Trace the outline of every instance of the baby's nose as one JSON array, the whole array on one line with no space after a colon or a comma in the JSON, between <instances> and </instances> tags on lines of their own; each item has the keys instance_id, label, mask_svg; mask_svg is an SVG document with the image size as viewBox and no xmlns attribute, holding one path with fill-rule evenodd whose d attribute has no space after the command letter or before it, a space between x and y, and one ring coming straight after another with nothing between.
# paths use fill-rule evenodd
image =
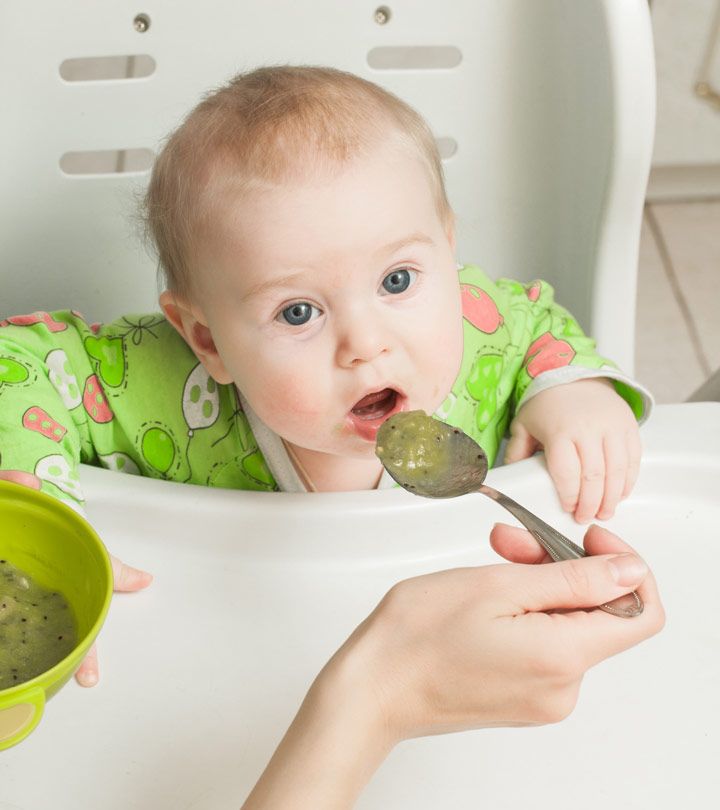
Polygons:
<instances>
[{"instance_id":1,"label":"baby's nose","mask_svg":"<svg viewBox=\"0 0 720 810\"><path fill-rule=\"evenodd\" d=\"M390 351L391 345L391 332L381 322L379 318L366 315L360 317L347 317L338 330L336 354L337 363L342 367L348 368L372 361L382 354Z\"/></svg>"}]
</instances>

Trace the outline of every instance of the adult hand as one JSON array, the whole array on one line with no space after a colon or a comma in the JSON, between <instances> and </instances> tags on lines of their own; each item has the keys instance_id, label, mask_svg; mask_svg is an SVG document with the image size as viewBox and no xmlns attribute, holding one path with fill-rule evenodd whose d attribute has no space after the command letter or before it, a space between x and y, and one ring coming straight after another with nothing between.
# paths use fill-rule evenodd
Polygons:
<instances>
[{"instance_id":1,"label":"adult hand","mask_svg":"<svg viewBox=\"0 0 720 810\"><path fill-rule=\"evenodd\" d=\"M407 580L392 588L349 645L353 653L362 652L377 694L383 697L381 713L397 739L442 731L500 725L533 725L560 721L573 710L584 673L591 666L657 632L665 621L655 584L644 562L620 539L597 526L589 528L584 542L591 557L538 567L532 564L545 559L527 531L500 525L492 531L491 542L499 553L518 564L449 570ZM645 603L645 613L634 619L619 618L598 610L584 610L609 601L637 588Z\"/></svg>"},{"instance_id":2,"label":"adult hand","mask_svg":"<svg viewBox=\"0 0 720 810\"><path fill-rule=\"evenodd\" d=\"M617 393L609 380L592 378L556 386L538 393L522 406L510 426L511 437L505 452L505 462L510 463L526 458L539 449L544 449L548 471L554 483L564 510L573 513L578 522L587 524L593 517L611 519L619 502L630 494L638 477L641 449L638 425L630 407Z\"/></svg>"},{"instance_id":3,"label":"adult hand","mask_svg":"<svg viewBox=\"0 0 720 810\"><path fill-rule=\"evenodd\" d=\"M406 580L394 586L321 671L275 755L244 806L244 810L351 808L365 783L395 744L405 738L483 727L536 725L562 721L574 708L586 669L660 631L665 618L654 580L643 561L621 539L594 525L586 533L585 548L596 556L548 565L534 565L546 558L526 531L498 524L490 535L493 548L515 563L442 571ZM644 613L633 619L620 618L592 608L636 589L645 603Z\"/></svg>"}]
</instances>

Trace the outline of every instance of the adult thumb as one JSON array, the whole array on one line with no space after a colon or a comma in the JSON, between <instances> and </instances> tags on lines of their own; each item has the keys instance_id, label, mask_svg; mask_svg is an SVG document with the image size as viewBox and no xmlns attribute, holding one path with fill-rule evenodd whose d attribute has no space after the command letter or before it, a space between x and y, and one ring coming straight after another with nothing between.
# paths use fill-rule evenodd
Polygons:
<instances>
[{"instance_id":1,"label":"adult thumb","mask_svg":"<svg viewBox=\"0 0 720 810\"><path fill-rule=\"evenodd\" d=\"M633 553L623 553L592 556L532 567L524 591L524 603L522 607L527 611L544 611L556 609L590 608L599 606L630 592L640 585L648 573L648 567L642 559Z\"/></svg>"}]
</instances>

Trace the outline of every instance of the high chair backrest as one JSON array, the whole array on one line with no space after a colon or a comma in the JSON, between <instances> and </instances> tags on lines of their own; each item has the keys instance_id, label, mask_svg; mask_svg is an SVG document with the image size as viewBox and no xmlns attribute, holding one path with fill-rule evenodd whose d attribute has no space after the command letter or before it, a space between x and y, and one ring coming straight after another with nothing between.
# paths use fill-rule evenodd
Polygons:
<instances>
[{"instance_id":1,"label":"high chair backrest","mask_svg":"<svg viewBox=\"0 0 720 810\"><path fill-rule=\"evenodd\" d=\"M556 286L556 296L598 340L601 350L632 371L636 268L640 223L654 128L654 72L647 0L444 0L388 0L387 4L363 0L149 0L146 6L133 0L41 0L32 4L4 3L0 12L1 107L0 148L0 317L40 309L77 308L93 321L156 308L156 261L143 247L136 212L154 151L204 92L242 70L269 63L330 64L374 80L407 100L425 116L440 142L451 200L458 218L458 260L480 264L492 277L545 278Z\"/></svg>"}]
</instances>

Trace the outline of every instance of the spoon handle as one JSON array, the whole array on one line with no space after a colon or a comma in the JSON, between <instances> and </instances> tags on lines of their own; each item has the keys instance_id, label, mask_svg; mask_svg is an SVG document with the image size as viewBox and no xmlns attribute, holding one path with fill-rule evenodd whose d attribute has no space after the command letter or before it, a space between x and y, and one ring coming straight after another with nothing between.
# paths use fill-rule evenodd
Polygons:
<instances>
[{"instance_id":1,"label":"spoon handle","mask_svg":"<svg viewBox=\"0 0 720 810\"><path fill-rule=\"evenodd\" d=\"M497 502L511 513L526 527L554 561L576 559L588 556L586 551L505 494L487 485L481 485L478 491ZM641 614L644 607L643 603L637 593L633 592L598 607L603 610L614 615L630 618Z\"/></svg>"}]
</instances>

